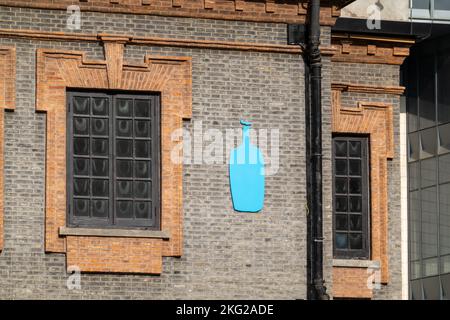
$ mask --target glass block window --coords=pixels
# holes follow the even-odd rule
[[[369,241],[370,237],[369,228],[369,193],[368,160],[368,138],[364,137],[351,137],[337,136],[333,138],[333,189],[334,241],[334,258],[356,258],[369,259]]]
[[[155,95],[134,95],[80,92],[72,92],[68,93],[68,184],[68,218],[69,226],[99,227],[137,227],[153,229],[159,228],[159,123],[160,112],[159,97]]]

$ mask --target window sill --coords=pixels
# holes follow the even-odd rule
[[[371,260],[367,260],[347,259],[333,259],[333,267],[337,267],[364,268],[379,269],[380,265],[379,261]]]
[[[59,236],[85,236],[108,237],[113,237],[136,238],[153,238],[166,240],[170,240],[170,236],[166,231],[143,230],[115,229],[107,229],[85,228],[81,228],[59,227]]]

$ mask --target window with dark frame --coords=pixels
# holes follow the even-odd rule
[[[370,255],[369,202],[369,178],[368,137],[335,136],[333,139],[333,234],[334,258],[355,259],[369,259]]]
[[[68,91],[67,143],[68,159],[67,183],[68,197],[68,226],[74,227],[132,228],[159,229],[160,219],[159,201],[160,193],[160,97],[155,94],[128,94],[100,92]]]

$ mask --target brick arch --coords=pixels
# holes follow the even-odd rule
[[[67,265],[78,265],[82,271],[93,272],[133,272],[159,274],[162,268],[162,256],[182,256],[182,222],[183,218],[182,205],[182,165],[173,163],[170,159],[170,152],[179,141],[172,141],[171,135],[174,130],[182,128],[182,120],[191,118],[192,110],[192,70],[190,57],[146,56],[142,64],[128,64],[123,60],[125,38],[101,36],[105,49],[105,60],[87,60],[84,52],[66,51],[47,49],[37,49],[37,79],[36,110],[47,112],[46,188],[45,245],[46,252],[67,253]],[[136,238],[124,236],[114,238],[106,236],[62,234],[60,229],[66,227],[66,90],[68,88],[112,89],[161,92],[161,231],[169,235],[169,239],[150,237],[140,237]],[[118,253],[122,254],[127,259],[116,261]],[[79,250],[81,246],[91,248],[85,251]]]

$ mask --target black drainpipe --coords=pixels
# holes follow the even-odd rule
[[[307,153],[308,191],[307,202],[308,200],[308,234],[307,238],[308,242],[308,289],[307,291],[308,299],[317,300],[328,300],[330,298],[326,291],[324,284],[323,273],[323,234],[322,185],[322,108],[321,93],[322,65],[320,47],[320,0],[310,0],[308,6],[307,39],[305,55],[306,118]]]

